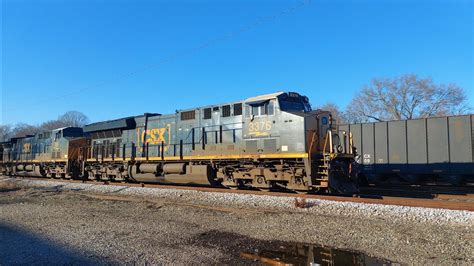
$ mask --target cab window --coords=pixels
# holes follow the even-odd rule
[[[252,103],[248,106],[246,106],[246,117],[249,117],[250,115],[255,116],[274,115],[274,101],[270,100],[265,102],[253,104]]]
[[[301,100],[300,98],[288,98],[284,99],[281,99],[279,102],[281,111],[286,111],[303,112],[307,112],[311,111],[311,107],[309,103]]]
[[[59,131],[55,133],[55,140],[57,140],[61,138],[61,131]]]

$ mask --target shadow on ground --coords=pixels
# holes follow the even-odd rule
[[[93,253],[89,256],[76,253],[70,248],[62,246],[34,234],[10,225],[0,223],[0,265],[11,265],[13,264],[28,265],[62,264],[87,265],[108,264],[113,263],[104,258],[97,257]]]

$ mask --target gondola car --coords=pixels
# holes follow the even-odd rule
[[[388,183],[430,184],[434,183],[456,185],[474,183],[474,115],[458,115],[454,116],[436,117],[407,120],[342,125],[338,125],[338,132],[353,135],[353,143],[358,153],[356,160],[360,167],[360,180],[364,180],[369,183],[375,183],[379,184]]]

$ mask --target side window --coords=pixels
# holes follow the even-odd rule
[[[226,106],[222,106],[222,117],[230,117],[231,115],[231,106],[229,105],[224,105]]]
[[[234,113],[233,115],[235,116],[242,115],[242,103],[237,103],[239,104],[234,104]]]
[[[195,111],[193,110],[191,111],[181,112],[181,120],[191,120],[195,119]]]
[[[211,116],[212,112],[212,109],[210,108],[206,108],[202,111],[204,111],[204,119],[211,119],[212,115]]]
[[[263,112],[260,113],[262,114],[269,115],[273,115],[274,113],[274,104],[272,99],[271,101],[270,101],[266,103],[262,107]]]
[[[251,114],[254,116],[259,116],[259,112],[260,106],[256,105],[253,105],[251,106],[252,110]]]
[[[274,102],[275,101],[271,100],[257,105],[251,105],[250,107],[251,109],[249,113],[254,116],[273,115],[274,113]]]

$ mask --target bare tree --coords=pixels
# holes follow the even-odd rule
[[[64,127],[68,126],[67,125],[66,123],[60,120],[49,120],[51,121],[47,121],[41,124],[40,128],[45,131],[56,129]]]
[[[330,102],[328,102],[325,104],[320,106],[316,106],[316,107],[312,109],[320,109],[322,110],[331,112],[332,116],[336,123],[337,124],[342,124],[347,122],[346,115],[339,107],[339,106],[334,103]]]
[[[31,125],[23,123],[16,124],[15,126],[5,125],[0,125],[0,141],[6,141],[12,137],[23,137],[27,135],[34,135],[42,131],[47,131],[64,127],[73,126],[77,127],[81,127],[89,123],[89,119],[83,113],[75,111],[70,111],[60,116],[59,116],[57,120],[53,120],[47,121],[38,126]]]
[[[40,128],[43,130],[51,130],[70,126],[77,127],[81,127],[89,123],[89,119],[83,113],[76,111],[69,111],[64,114],[58,117],[58,119],[54,120],[50,120],[45,122],[41,124]]]
[[[59,117],[58,120],[64,124],[64,126],[79,127],[81,127],[89,123],[89,120],[87,116],[80,112],[76,111],[69,111]]]
[[[0,125],[0,142],[5,141],[12,137],[13,133],[12,127],[9,125]]]
[[[363,88],[352,100],[347,109],[347,116],[350,122],[359,122],[380,121],[422,118],[434,116],[451,115],[466,113],[469,109],[467,105],[467,98],[464,90],[454,84],[435,84],[430,77],[422,79],[413,74],[408,74],[400,77],[392,78],[380,78],[372,80],[371,84]]]
[[[17,123],[13,129],[13,132],[12,137],[23,137],[27,135],[34,135],[40,131],[39,127],[23,123],[19,123],[18,125]]]

